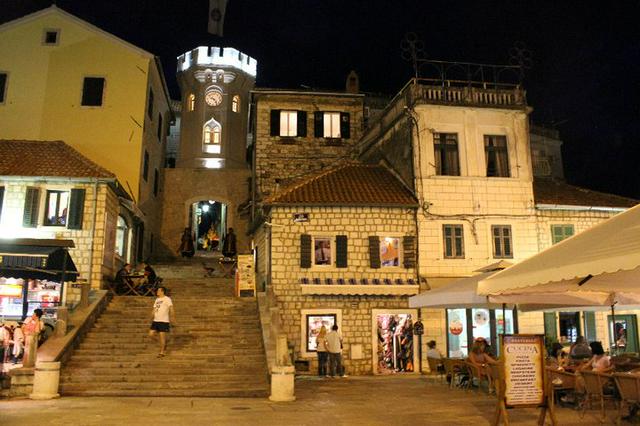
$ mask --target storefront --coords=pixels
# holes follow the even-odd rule
[[[469,309],[460,308],[458,309],[447,309],[447,341],[448,349],[447,356],[457,358],[467,357],[474,340],[481,337],[487,340],[495,350],[493,352],[498,356],[499,340],[499,334],[512,334],[517,332],[517,316],[513,310],[508,309],[504,310],[498,309],[475,308]]]
[[[57,309],[63,302],[64,282],[75,281],[78,275],[76,267],[67,250],[74,247],[73,241],[67,240],[13,239],[15,240],[0,240],[0,318],[21,320],[32,314],[35,309],[39,308],[43,310],[45,317],[55,318]]]
[[[374,374],[412,373],[417,371],[417,339],[414,343],[413,324],[417,319],[417,311],[412,309],[408,310],[382,310],[374,309],[372,313],[373,343],[373,370]]]

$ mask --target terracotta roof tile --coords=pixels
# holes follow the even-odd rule
[[[59,177],[82,177],[115,178],[114,174],[96,164],[62,141],[5,140],[0,140],[0,176],[36,176]]]
[[[382,166],[348,163],[320,173],[312,175],[299,181],[284,189],[279,193],[265,199],[265,205],[289,204],[316,205],[383,206],[405,206],[410,207],[417,206],[417,201],[411,193],[389,170]]]
[[[533,184],[535,204],[568,205],[602,207],[617,207],[622,208],[631,207],[639,203],[640,201],[633,199],[611,194],[599,192],[575,186],[553,179],[536,179]]]

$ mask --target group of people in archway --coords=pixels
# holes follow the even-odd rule
[[[182,257],[192,257],[195,253],[195,247],[194,242],[196,238],[195,235],[190,227],[186,227],[183,232],[180,246],[178,250]],[[234,232],[233,228],[229,228],[222,242],[221,252],[224,257],[232,258],[236,256],[237,252],[236,236]],[[206,249],[215,250],[219,245],[219,237],[213,226],[212,226],[205,236],[207,242]]]

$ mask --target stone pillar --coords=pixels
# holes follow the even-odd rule
[[[62,337],[66,335],[68,322],[68,308],[60,306],[57,310],[57,319],[55,327],[55,336]]]
[[[84,308],[88,306],[89,304],[89,293],[91,285],[91,283],[87,281],[88,282],[81,283],[81,296],[79,306],[80,308]]]
[[[38,400],[44,400],[48,399],[59,398],[60,396],[58,392],[60,369],[60,362],[43,362],[45,361],[36,363],[35,373],[33,387],[33,391],[30,396],[31,399]]]
[[[295,400],[294,390],[295,382],[295,367],[291,365],[291,361],[289,353],[286,335],[282,334],[278,336],[276,344],[276,355],[275,364],[272,368],[271,373],[271,391],[270,400],[276,402],[287,402]]]
[[[33,367],[35,364],[37,356],[37,335],[25,335],[25,346],[23,360],[23,367]]]

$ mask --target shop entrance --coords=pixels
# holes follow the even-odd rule
[[[447,339],[448,347],[447,356],[454,358],[463,358],[467,357],[475,339],[480,338],[484,338],[491,346],[490,351],[494,355],[499,355],[499,335],[504,334],[512,334],[517,331],[517,317],[512,310],[508,309],[504,311],[504,318],[502,309],[494,310],[479,308],[470,309],[461,308],[457,309],[447,309]]]
[[[195,235],[195,249],[203,254],[209,252],[213,253],[220,252],[223,238],[226,232],[227,214],[227,205],[214,200],[202,200],[192,204],[190,210],[190,220],[191,226]]]
[[[399,311],[394,311],[390,312],[373,310],[373,325],[374,343],[373,348],[374,374],[413,373],[416,368],[416,357],[413,330],[413,321],[417,317],[415,312]]]

